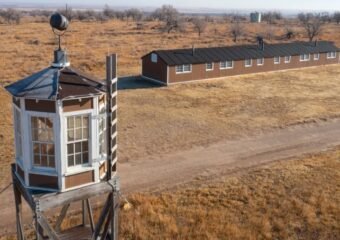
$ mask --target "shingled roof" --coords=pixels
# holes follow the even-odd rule
[[[37,99],[52,99],[50,100],[73,98],[100,94],[105,91],[105,86],[98,80],[83,73],[78,70],[69,67],[61,68],[49,67],[39,72],[5,87],[7,91],[16,97],[21,97]]]
[[[281,43],[277,44],[264,44],[264,50],[262,50],[256,45],[244,45],[225,47],[201,48],[196,48],[193,55],[193,49],[156,50],[152,52],[157,54],[167,65],[194,64],[197,64],[213,62],[226,61],[263,58],[271,58],[277,56],[283,57],[284,56],[294,56],[304,54],[322,53],[339,51],[340,49],[335,46],[333,42],[325,41],[320,41],[315,44],[315,42],[310,43],[306,42]]]

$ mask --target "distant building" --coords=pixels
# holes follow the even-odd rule
[[[258,45],[241,45],[237,46],[188,49],[160,50],[153,51],[142,57],[142,77],[146,79],[166,85],[182,82],[195,81],[195,80],[223,78],[236,75],[274,71],[331,64],[335,64],[339,62],[338,58],[340,49],[335,46],[333,42],[323,41],[313,43],[307,42],[280,43],[278,44],[267,44],[259,41]]]
[[[262,14],[258,12],[254,12],[250,14],[250,21],[254,23],[260,23],[262,20]]]

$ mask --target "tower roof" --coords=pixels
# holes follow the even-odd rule
[[[76,69],[69,67],[60,68],[48,67],[28,77],[18,81],[5,87],[7,91],[16,97],[21,97],[45,100],[56,100],[89,96],[94,95],[98,95],[105,92],[105,86],[98,80]]]

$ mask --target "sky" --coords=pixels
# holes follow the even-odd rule
[[[107,4],[111,6],[146,7],[158,7],[164,4],[170,4],[178,8],[207,8],[216,9],[220,8],[225,9],[261,9],[294,10],[319,10],[340,11],[340,0],[235,0],[186,0],[149,0],[145,1],[137,0],[126,0],[122,1],[114,0],[61,0],[57,1],[53,0],[0,0],[0,3],[37,3],[46,5],[51,4],[60,4],[67,3],[70,5],[94,5],[98,6]]]

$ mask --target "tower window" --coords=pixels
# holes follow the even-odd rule
[[[54,142],[53,125],[53,121],[51,118],[41,117],[32,117],[31,120],[32,135],[33,153],[33,166],[40,167],[55,168],[55,151]]]
[[[22,159],[23,152],[22,151],[22,138],[21,121],[21,114],[19,110],[15,108],[14,109],[14,115],[15,133],[16,157],[17,160],[21,161]]]
[[[89,115],[79,115],[77,116],[73,116],[67,117],[67,149],[68,167],[70,167],[87,164],[89,163]]]

